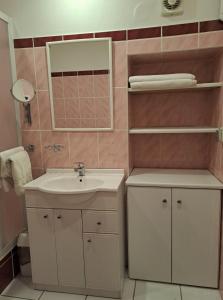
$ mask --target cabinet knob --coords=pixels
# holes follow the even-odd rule
[[[101,222],[97,222],[97,225],[101,225]]]
[[[177,200],[177,204],[182,204],[182,201],[181,200]]]
[[[62,216],[60,215],[56,217],[58,218],[56,219],[62,219]]]
[[[88,239],[87,242],[90,243],[93,241],[90,239]]]
[[[165,205],[167,203],[167,199],[163,199],[162,201]]]
[[[48,215],[44,215],[43,218],[46,219],[48,218]]]

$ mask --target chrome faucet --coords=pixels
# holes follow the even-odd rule
[[[73,171],[78,172],[79,176],[81,177],[85,176],[85,166],[83,162],[78,162],[76,163],[77,165],[78,166],[73,169],[75,170]]]

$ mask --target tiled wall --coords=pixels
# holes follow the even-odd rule
[[[0,293],[5,289],[10,282],[19,272],[19,263],[17,251],[17,248],[14,248],[5,258],[0,261]]]
[[[110,80],[109,70],[89,70],[87,71],[55,72],[51,73],[52,87],[53,91],[55,124],[57,128],[111,128],[110,107]]]
[[[88,168],[125,168],[127,174],[129,169],[128,102],[127,83],[128,73],[128,55],[146,55],[150,53],[158,53],[164,51],[173,51],[193,49],[201,49],[211,47],[223,47],[223,24],[218,21],[205,22],[161,27],[98,33],[88,33],[81,35],[75,35],[15,40],[17,71],[18,77],[30,80],[38,90],[36,100],[31,103],[33,122],[31,127],[24,123],[22,118],[23,144],[34,143],[36,147],[35,152],[30,154],[35,175],[41,174],[48,167],[72,167],[75,161],[84,160]],[[66,39],[108,37],[113,37],[113,58],[114,122],[114,132],[95,132],[89,133],[53,132],[51,123],[45,50],[45,43],[49,41]],[[207,167],[210,152],[208,135],[196,135],[194,136],[173,136],[169,139],[165,136],[144,136],[141,143],[140,137],[134,137],[136,150],[134,156],[140,167],[141,162],[147,160],[149,167],[153,166],[153,157],[152,152],[159,154],[158,161],[164,162],[161,157],[165,157],[165,163],[158,166],[172,167],[167,156],[175,158],[175,167]],[[192,124],[194,115],[199,119],[200,124],[204,123],[204,116],[199,108],[208,111],[211,106],[211,100],[207,99],[203,107],[198,104],[202,102],[201,93],[194,108],[193,97],[188,99],[197,113],[193,115],[188,111]],[[60,152],[55,153],[44,148],[45,146],[53,143],[64,144],[64,149]],[[163,96],[158,99],[169,107],[178,100]],[[176,112],[177,118],[173,120],[178,125],[187,118],[183,117],[185,112]],[[220,177],[217,171],[221,159],[218,154],[217,163],[210,169]],[[143,156],[138,151],[140,143],[147,145]],[[177,156],[174,150],[179,143],[183,146]],[[188,164],[189,153],[194,153],[193,160]],[[200,74],[199,80],[203,82],[209,79]],[[147,102],[147,97],[143,96],[138,100]],[[146,112],[137,108],[139,115]],[[162,145],[161,150],[156,151],[158,145]],[[149,118],[138,118],[141,122]],[[206,76],[212,74],[207,69]],[[153,115],[148,122],[153,122]],[[217,144],[213,143],[214,151]],[[184,158],[179,160],[179,155]],[[152,101],[148,101],[152,106]]]

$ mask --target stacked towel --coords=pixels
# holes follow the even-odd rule
[[[150,90],[155,89],[165,89],[182,88],[191,87],[196,85],[197,83],[195,76],[193,74],[183,73],[178,73],[176,74],[151,75],[139,76],[135,76],[129,77],[129,79],[130,85],[132,89],[146,89]]]
[[[1,152],[0,153],[0,187],[3,188],[4,191],[7,192],[11,189],[12,185],[12,176],[11,169],[9,161],[10,156],[14,154],[25,150],[24,149],[23,147],[17,147],[15,148]]]
[[[32,175],[31,165],[28,153],[25,151],[21,151],[11,155],[9,159],[11,164],[12,176],[14,183],[14,188],[17,195],[20,196],[24,194],[24,185],[29,182],[33,180]]]

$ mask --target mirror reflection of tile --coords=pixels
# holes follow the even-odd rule
[[[51,73],[53,96],[55,123],[56,128],[110,128],[110,105],[109,101],[110,93],[110,78],[109,70],[88,70],[86,71],[79,71],[53,72]]]

